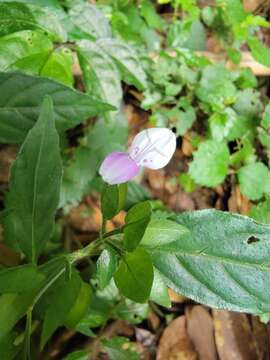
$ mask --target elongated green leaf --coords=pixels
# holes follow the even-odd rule
[[[0,73],[0,90],[1,94],[0,103],[0,142],[9,143],[20,143],[24,140],[27,133],[32,127],[37,120],[42,100],[45,95],[51,95],[54,105],[56,126],[58,130],[63,131],[73,127],[84,121],[88,117],[96,115],[113,108],[110,105],[102,103],[85,94],[79,92],[47,78],[36,77],[17,72],[11,72],[9,73]]]
[[[176,224],[184,226],[188,231],[176,233],[173,239],[169,240],[170,228],[162,226],[168,240],[164,241],[161,235],[159,223],[151,223],[146,231],[143,242],[150,252],[155,266],[160,272],[167,285],[184,295],[204,304],[217,308],[223,308],[238,311],[244,311],[257,314],[270,313],[270,307],[270,256],[270,227],[258,223],[247,217],[214,210],[204,210],[181,214],[174,217]]]
[[[81,67],[83,71],[83,76],[87,91],[103,101],[112,104],[118,109],[119,109],[122,97],[122,92],[119,72],[111,58],[106,54],[104,50],[91,41],[85,40],[78,41],[78,54]],[[106,116],[113,120],[115,113],[111,112]]]
[[[30,265],[21,265],[23,266],[14,267],[6,269],[0,270],[0,293],[13,293],[26,292],[35,288],[42,283],[45,277],[42,273],[38,271],[37,267]]]
[[[13,228],[11,232],[12,240],[19,244],[20,249],[24,252],[30,262],[35,263],[46,242],[49,238],[53,230],[55,213],[58,205],[62,172],[58,133],[55,128],[52,100],[47,96],[43,103],[38,121],[28,134],[24,143],[11,169],[10,188],[7,200],[7,206],[11,211],[9,218]]]
[[[67,48],[63,47],[57,49],[53,52],[51,54],[46,62],[42,68],[40,74],[42,76],[51,78],[56,80],[68,86],[72,86],[74,81],[72,72],[73,58],[71,51]]]
[[[7,35],[18,31],[25,30],[34,30],[36,29],[46,33],[55,41],[66,41],[66,34],[59,21],[52,11],[51,11],[45,7],[41,7],[33,5],[14,2],[7,3],[3,2],[5,3],[0,3],[0,36]]]
[[[97,44],[103,48],[106,53],[111,56],[115,63],[118,68],[123,80],[127,83],[136,86],[140,90],[145,89],[147,85],[146,80],[146,75],[141,65],[141,63],[134,49],[133,48],[117,39],[104,38],[99,40],[98,40]]]
[[[91,4],[87,3],[76,4],[69,12],[69,15],[72,22],[81,30],[88,35],[90,35],[93,39],[98,38],[104,38],[112,36],[111,29],[108,21],[104,14],[95,6]]]
[[[49,38],[41,33],[28,30],[15,33],[0,38],[0,72],[9,69],[15,69],[20,67],[20,63],[24,63],[31,59],[31,63],[34,55],[39,59],[40,67],[42,64],[42,54],[46,54],[46,56],[49,56],[49,52],[53,50],[53,45]],[[32,63],[30,67],[33,67]]]
[[[51,294],[50,299],[50,304],[46,312],[44,321],[43,326],[41,338],[41,347],[43,348],[49,338],[53,333],[59,326],[64,324],[66,318],[72,307],[76,302],[77,297],[80,292],[82,282],[77,272],[73,271],[71,279],[66,282],[63,276],[61,283],[55,291]]]
[[[136,302],[143,303],[147,301],[150,295],[152,285],[153,281],[153,268],[150,256],[145,250],[141,248],[137,248],[133,253],[127,253],[121,261],[118,269],[114,276],[115,283],[122,294],[132,300]]]

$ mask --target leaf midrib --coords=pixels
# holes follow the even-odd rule
[[[45,122],[43,129],[42,137],[41,139],[39,151],[37,161],[35,168],[34,175],[33,197],[32,206],[31,229],[31,237],[32,257],[32,262],[34,265],[36,261],[35,240],[35,226],[34,226],[36,214],[37,184],[38,173],[40,166],[41,155],[43,148],[46,129],[46,124]]]

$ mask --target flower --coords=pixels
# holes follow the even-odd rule
[[[123,152],[113,152],[104,159],[100,167],[99,172],[105,182],[111,185],[124,183],[136,176],[139,172],[141,167],[144,167],[152,169],[160,169],[167,165],[172,157],[176,147],[176,136],[170,129],[164,128],[151,128],[142,131],[135,136],[127,153]]]

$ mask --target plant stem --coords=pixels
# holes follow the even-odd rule
[[[33,307],[30,307],[27,312],[26,325],[25,331],[24,346],[24,360],[31,360],[31,341],[32,323],[32,315]]]

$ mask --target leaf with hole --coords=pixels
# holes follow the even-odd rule
[[[45,35],[39,32],[27,30],[18,32],[7,35],[0,38],[0,71],[14,70],[22,68],[26,71],[32,72],[35,67],[37,73],[46,60],[50,53],[53,49],[53,44],[49,38]],[[37,60],[33,66],[33,59],[37,59]],[[25,65],[29,63],[29,66]]]
[[[17,32],[23,30],[38,30],[49,35],[52,40],[57,41],[66,41],[66,33],[57,17],[55,15],[51,10],[45,7],[36,6],[31,4],[25,4],[17,2],[13,2],[9,3],[1,2],[0,5],[0,36],[6,35]]]
[[[269,300],[270,292],[270,264],[269,260],[270,250],[270,226],[262,225],[247,217],[214,210],[202,210],[194,212],[189,212],[173,216],[170,222],[175,221],[175,226],[180,226],[187,231],[174,231],[171,237],[172,227],[162,225],[163,232],[167,239],[163,240],[158,222],[149,224],[142,243],[151,255],[154,266],[158,269],[167,285],[176,291],[199,302],[215,308],[220,308],[257,314],[270,313],[270,304]]]

